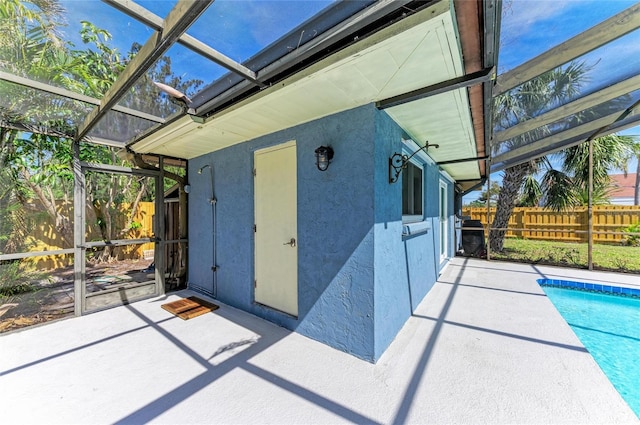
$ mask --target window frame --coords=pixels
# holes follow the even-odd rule
[[[401,191],[402,220],[402,224],[406,224],[419,223],[425,221],[425,209],[426,205],[425,198],[425,165],[428,164],[428,158],[423,152],[419,152],[409,160],[407,166],[413,166],[421,171],[421,209],[420,207],[421,214],[404,214],[405,184],[405,171],[407,168],[401,173],[402,186]],[[402,154],[409,156],[414,152],[420,148],[413,140],[403,140]],[[408,188],[409,192],[413,192],[412,188]]]
[[[439,206],[438,217],[440,238],[439,243],[439,255],[441,262],[448,258],[450,241],[449,228],[449,195],[447,182],[441,178],[438,185],[438,200]]]
[[[402,205],[403,209],[402,218],[402,223],[412,223],[422,221],[424,220],[424,166],[420,163],[412,158],[405,167],[402,172]],[[415,189],[415,185],[416,179],[414,170],[418,170],[420,174],[420,187],[419,214],[416,214]],[[405,195],[409,198],[406,203],[410,204],[408,209],[414,213],[406,214],[405,212]],[[405,180],[408,176],[410,179]]]

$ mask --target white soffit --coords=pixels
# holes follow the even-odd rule
[[[412,139],[422,146],[427,142],[440,145],[438,149],[430,148],[428,152],[430,157],[436,162],[450,161],[460,159],[473,158],[477,156],[474,131],[469,107],[468,94],[466,87],[456,90],[429,97],[394,107],[385,110],[409,135]],[[464,163],[454,164],[444,168],[456,179],[465,179],[480,178],[479,168],[476,160]]]
[[[472,162],[465,162],[454,164],[443,165],[440,167],[444,170],[456,180],[475,180],[481,178],[479,177],[478,164],[476,160]],[[429,151],[431,152],[431,148]]]
[[[442,1],[383,30],[378,33],[355,44],[279,83],[211,117],[203,124],[195,123],[188,117],[182,118],[136,143],[132,147],[136,152],[161,154],[189,159],[239,143],[339,112],[374,102],[464,75],[461,55],[449,2]],[[425,140],[442,145],[439,150],[428,151],[435,161],[476,156],[466,88],[385,110],[398,124],[422,145]],[[476,164],[474,178],[479,176]],[[463,178],[452,172],[455,179]]]

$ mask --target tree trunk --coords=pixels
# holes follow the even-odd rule
[[[103,206],[98,200],[94,200],[91,205],[97,220],[98,226],[100,230],[102,240],[105,242],[109,242],[111,239],[109,231],[107,228],[106,220],[104,212],[108,210],[108,206]],[[106,245],[100,254],[95,257],[95,263],[103,263],[108,262],[111,256],[113,251],[111,246]]]
[[[52,193],[49,187],[39,185],[32,182],[31,175],[27,169],[24,168],[20,170],[22,177],[22,179],[34,193],[45,209],[47,213],[54,221],[55,230],[63,242],[62,248],[73,247],[73,226],[69,216],[66,216],[59,211],[58,210]],[[45,188],[49,195],[48,197],[45,192]]]
[[[131,206],[127,219],[126,223],[124,228],[120,230],[119,238],[125,238],[128,232],[130,231],[141,200],[146,191],[147,181],[145,176],[141,180],[141,185]]]
[[[501,229],[489,231],[489,243],[491,251],[500,252],[503,250],[504,240],[506,233],[506,229],[525,177],[533,171],[533,166],[531,162],[526,162],[505,169],[496,207],[496,213],[493,221],[492,228]]]

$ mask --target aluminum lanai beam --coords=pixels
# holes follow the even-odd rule
[[[531,79],[600,47],[640,27],[640,2],[631,7],[608,19],[559,45],[513,69],[499,76],[494,91],[494,96],[501,94]]]
[[[468,87],[489,81],[495,76],[495,68],[488,68],[466,75],[435,84],[405,93],[376,102],[376,107],[381,110],[392,107],[419,100],[428,97],[433,96],[454,90]]]
[[[551,154],[585,142],[588,138],[590,134],[586,133],[576,137],[568,142],[540,153],[539,151],[522,157],[512,159],[507,162],[493,162],[491,169],[492,173],[500,171],[504,169],[533,159]],[[635,127],[640,123],[640,116],[635,116],[633,120],[626,120],[623,122],[614,123],[604,131],[599,132],[592,137],[599,137],[604,136],[630,128]]]
[[[100,105],[100,100],[92,97],[73,92],[72,91],[57,87],[29,79],[0,71],[0,80],[2,80],[52,94],[90,104],[96,105]],[[164,123],[165,119],[151,114],[125,107],[116,105],[112,109],[115,111],[139,118],[144,119],[158,123]]]
[[[512,159],[506,162],[495,162],[491,168],[491,172],[497,172],[509,167],[543,156],[549,155],[587,141],[589,137],[600,137],[604,136],[638,126],[640,123],[640,115],[635,115],[597,130],[591,135],[587,132],[583,134],[575,136],[573,139],[567,139],[565,143],[557,145],[542,152],[536,152],[520,157]]]
[[[484,25],[483,32],[484,39],[483,60],[483,67],[487,68],[496,66],[498,62],[502,9],[502,0],[486,0],[481,3],[483,3],[483,21]],[[493,135],[493,100],[495,84],[483,84],[484,136],[484,153],[490,156],[491,152],[491,142]],[[485,161],[485,171],[484,176],[489,176],[491,171],[490,168],[491,157]]]
[[[520,123],[497,133],[494,138],[494,144],[497,144],[547,124],[551,123],[568,116],[593,107],[616,98],[640,89],[640,75],[638,75],[603,89],[564,105],[551,110],[532,119]]]
[[[127,145],[123,142],[97,137],[86,137],[85,140],[90,143],[95,144],[113,147],[120,148],[125,148],[126,146]]]
[[[466,158],[436,162],[436,165],[440,166],[443,165],[457,164],[460,163],[478,161],[483,161],[489,158],[489,156],[481,156],[479,157],[474,157]]]
[[[183,34],[177,42],[223,67],[264,88],[266,85],[258,80],[256,73],[214,49],[206,44],[187,34]],[[159,32],[163,30],[163,19],[130,0],[101,0],[104,2]]]
[[[154,33],[136,55],[128,64],[111,87],[105,94],[100,104],[88,115],[78,131],[76,140],[82,140],[89,132],[109,110],[115,106],[119,100],[152,65],[163,55],[214,0],[179,0],[164,20],[162,32]]]
[[[608,126],[615,122],[620,116],[621,112],[617,112],[612,114],[552,135],[534,142],[528,144],[492,158],[492,162],[496,163],[505,162],[524,156],[531,153],[549,148],[549,153],[559,149],[555,146],[565,141],[586,133],[591,133]],[[559,148],[563,149],[569,147],[568,145],[563,145]]]

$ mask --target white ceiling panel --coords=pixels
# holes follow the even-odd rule
[[[444,1],[430,8],[409,17],[351,46],[283,81],[207,119],[204,124],[192,122],[189,118],[185,118],[154,133],[131,146],[135,151],[191,158],[336,113],[425,87],[463,75],[462,59],[451,12]],[[394,120],[418,142],[428,141],[442,145],[440,149],[428,151],[436,161],[476,156],[475,143],[466,89],[455,91],[409,103],[386,110]],[[458,170],[465,175],[473,173],[473,163],[450,168],[452,177],[459,179]],[[476,164],[475,174],[472,178],[479,177]]]
[[[465,162],[463,163],[444,165],[440,167],[457,180],[465,180],[480,179],[480,174],[478,169],[477,162]]]
[[[440,144],[440,149],[429,149],[429,155],[437,162],[474,157],[476,153],[476,145],[468,102],[467,89],[456,90],[386,109],[386,111],[396,122],[401,123],[411,137],[420,145],[424,145],[427,140],[431,143]]]

